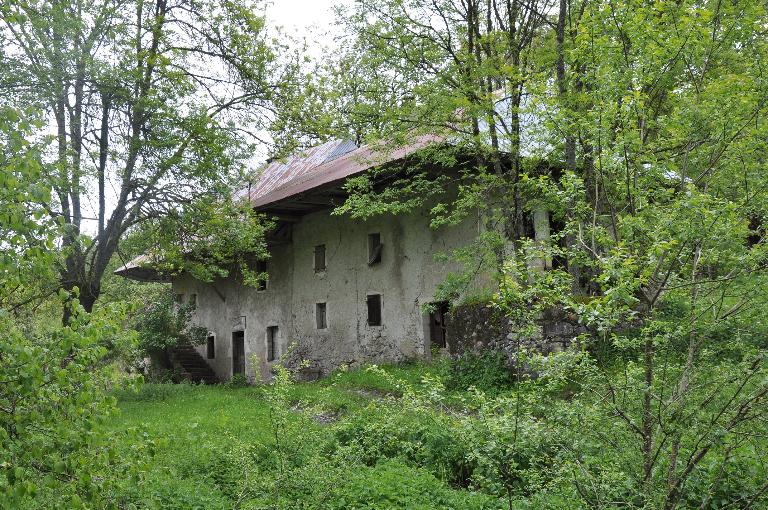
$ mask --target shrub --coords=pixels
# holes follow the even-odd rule
[[[243,388],[248,386],[249,384],[247,377],[243,374],[234,374],[226,384],[227,387],[232,388]]]
[[[172,293],[167,289],[163,289],[137,314],[133,327],[138,332],[139,342],[139,350],[145,355],[161,352],[180,343],[188,342],[194,344],[202,344],[207,339],[207,329],[191,324],[191,317],[196,307],[191,304],[178,304],[174,302]]]
[[[405,412],[397,407],[384,404],[370,406],[339,426],[336,432],[335,437],[340,447],[346,449],[349,455],[369,466],[375,466],[380,460],[398,458],[411,464],[423,468],[454,485],[464,487],[468,486],[472,468],[465,454],[468,445],[464,441],[465,437],[460,426],[449,417],[428,409],[413,410]]]
[[[109,383],[107,369],[102,363],[107,351],[99,343],[104,336],[119,334],[119,328],[115,319],[121,316],[117,309],[106,310],[100,315],[90,315],[76,308],[69,326],[46,331],[24,332],[6,317],[0,318],[0,327],[4,332],[0,347],[0,479],[0,508],[103,508],[115,502],[114,493],[122,479],[140,476],[138,458],[150,454],[145,450],[146,443],[139,439],[132,451],[120,451],[114,434],[108,434],[101,425],[114,411],[114,399],[105,395],[103,389]]]
[[[321,508],[336,509],[354,508],[359,509],[382,509],[403,508],[425,510],[438,508],[445,509],[468,510],[490,508],[498,508],[498,502],[488,496],[449,488],[440,480],[424,469],[411,467],[396,460],[385,460],[372,466],[351,465],[339,473],[343,478],[344,482],[332,488],[325,497]]]
[[[514,383],[514,375],[508,364],[508,361],[504,353],[488,351],[478,354],[470,352],[463,354],[443,367],[443,374],[446,388],[450,390],[465,391],[472,386],[487,393],[496,393],[502,390],[511,388]]]

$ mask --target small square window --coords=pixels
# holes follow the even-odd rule
[[[368,264],[369,266],[380,263],[382,258],[382,247],[380,235],[379,233],[372,233],[368,235]]]
[[[326,270],[326,252],[325,245],[321,244],[314,247],[314,268],[315,272],[321,272]]]
[[[267,329],[267,361],[270,362],[275,361],[277,357],[277,348],[278,326],[269,326]]]
[[[215,357],[215,337],[212,335],[207,337],[206,353],[207,359],[214,359]]]
[[[317,329],[327,329],[327,307],[326,303],[316,303],[316,325]]]
[[[175,293],[174,296],[173,300],[175,304],[181,304],[183,303],[184,295],[183,293]]]
[[[257,291],[263,291],[267,289],[268,276],[268,272],[267,261],[260,260],[256,262],[256,271],[258,274],[258,278]]]
[[[367,324],[370,326],[380,326],[382,323],[382,317],[381,294],[373,294],[367,296]]]

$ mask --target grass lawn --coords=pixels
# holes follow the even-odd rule
[[[271,395],[274,389],[266,387],[231,388],[224,386],[165,385],[145,384],[138,393],[118,392],[117,397],[120,411],[110,424],[114,431],[135,430],[139,432],[125,437],[125,448],[136,448],[138,442],[149,441],[154,455],[146,461],[143,478],[134,484],[128,484],[123,499],[128,507],[168,509],[269,508],[499,508],[498,500],[457,487],[440,478],[440,473],[385,451],[379,457],[362,455],[358,439],[365,436],[366,417],[375,415],[382,409],[398,409],[401,392],[398,380],[416,384],[432,367],[418,366],[390,367],[378,372],[363,370],[338,374],[318,382],[287,385],[279,406]]]

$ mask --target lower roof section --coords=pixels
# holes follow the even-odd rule
[[[114,271],[114,274],[133,280],[145,282],[152,282],[169,283],[171,280],[169,275],[160,272],[154,267],[149,256],[143,254],[133,259],[118,269]]]

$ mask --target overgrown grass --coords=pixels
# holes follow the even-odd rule
[[[122,412],[110,425],[116,429],[131,429],[122,448],[150,451],[141,478],[124,486],[124,508],[175,509],[347,509],[443,508],[470,509],[574,509],[601,506],[603,501],[623,501],[626,508],[647,508],[637,497],[637,436],[604,405],[606,391],[592,364],[577,353],[565,354],[561,365],[554,358],[539,366],[541,377],[524,378],[514,386],[501,365],[482,358],[342,371],[313,383],[293,383],[286,371],[279,371],[272,384],[245,388],[146,384],[136,393],[116,392]],[[744,492],[758,490],[768,474],[759,452],[768,445],[756,436],[754,440],[729,451],[714,445],[710,461],[687,486],[684,500],[695,508],[717,486],[717,502],[703,508],[719,508],[738,503]],[[628,372],[615,375],[626,380],[643,376]],[[722,460],[729,466],[725,473],[718,466]],[[484,384],[491,384],[490,392],[479,391]]]
[[[435,475],[434,470],[397,455],[383,455],[372,462],[352,450],[350,444],[344,444],[344,435],[381,406],[396,406],[403,393],[402,384],[419,384],[422,377],[434,369],[421,365],[408,365],[378,370],[341,371],[321,381],[288,385],[285,396],[287,412],[281,412],[270,399],[272,388],[263,386],[237,388],[183,384],[143,384],[137,392],[125,390],[115,393],[121,412],[110,425],[116,429],[139,429],[138,438],[153,438],[155,456],[147,461],[145,474],[123,498],[139,508],[206,509],[232,508],[242,504],[246,508],[457,508],[497,508],[495,498],[461,489]]]

